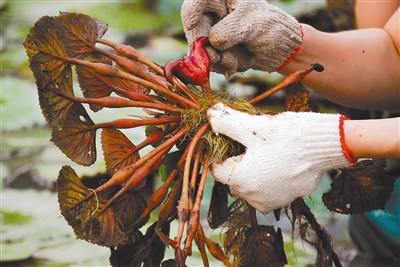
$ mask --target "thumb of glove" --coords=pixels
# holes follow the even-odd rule
[[[217,181],[224,184],[230,185],[231,183],[231,176],[234,171],[236,167],[241,161],[243,157],[243,153],[242,155],[231,157],[227,159],[221,163],[213,163],[211,166],[211,172]],[[232,187],[231,190],[232,192]]]
[[[248,146],[249,142],[252,138],[253,132],[251,129],[255,128],[256,124],[255,120],[252,119],[257,117],[246,113],[235,110],[221,103],[218,103],[212,107],[207,110],[207,115],[212,128],[214,132],[218,134],[222,134],[238,142],[243,144],[244,146]]]

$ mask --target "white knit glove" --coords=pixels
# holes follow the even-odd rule
[[[212,69],[228,76],[238,71],[242,71],[252,68],[271,72],[278,69],[287,63],[298,51],[302,41],[302,28],[295,18],[276,7],[269,4],[263,0],[184,0],[181,11],[182,21],[188,43],[191,44],[197,37],[208,36],[212,47],[208,49],[212,63]]]
[[[216,180],[229,186],[232,194],[246,200],[254,207],[260,211],[266,213],[274,209],[282,207],[290,203],[297,198],[309,195],[318,185],[324,173],[328,170],[347,166],[354,163],[350,156],[344,143],[343,128],[343,121],[346,117],[339,114],[302,113],[286,112],[275,115],[252,115],[234,110],[220,103],[210,108],[207,112],[213,131],[227,136],[243,144],[246,148],[245,154],[229,158],[221,163],[214,163],[211,170]]]

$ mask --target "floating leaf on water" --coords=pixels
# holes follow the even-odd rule
[[[386,203],[390,197],[394,187],[395,177],[385,173],[386,164],[384,159],[378,159],[376,160],[364,160],[347,168],[341,169],[341,174],[333,179],[330,191],[323,194],[322,199],[329,210],[345,214],[356,214],[378,209],[384,209]]]

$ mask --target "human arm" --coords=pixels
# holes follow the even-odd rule
[[[318,31],[307,25],[303,25],[304,35],[303,43],[299,52],[287,66],[280,71],[286,73],[303,68],[311,62],[317,62],[323,65],[326,70],[322,73],[312,73],[305,78],[304,84],[323,97],[340,104],[356,108],[375,110],[389,110],[398,111],[400,107],[400,51],[395,47],[399,45],[398,35],[396,43],[394,32],[399,31],[398,17],[399,11],[398,9],[388,22],[385,29],[373,28],[363,29],[333,33],[326,33]],[[397,26],[393,23],[397,18]]]
[[[257,209],[265,213],[291,203],[294,199],[308,195],[316,188],[327,170],[351,165],[358,157],[400,157],[399,134],[399,119],[352,121],[339,114],[303,113],[286,112],[275,115],[252,115],[234,110],[225,105],[219,103],[208,110],[207,114],[214,132],[225,135],[247,147],[245,153],[213,164],[211,170],[216,180],[229,186],[232,194],[244,199]]]
[[[352,120],[348,120],[344,121],[344,129],[345,143],[351,156],[356,159],[359,158],[388,158],[395,157],[400,158],[400,118],[391,118],[389,119]]]

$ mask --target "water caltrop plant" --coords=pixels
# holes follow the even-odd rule
[[[290,74],[278,85],[252,99],[233,99],[212,90],[209,82],[210,59],[205,49],[208,41],[206,37],[201,37],[192,44],[189,55],[182,60],[175,60],[163,67],[151,61],[132,47],[107,40],[102,37],[107,31],[107,24],[86,15],[74,13],[62,13],[54,17],[46,16],[37,21],[26,38],[24,44],[36,82],[42,112],[52,132],[52,140],[68,158],[81,165],[89,166],[97,160],[96,136],[101,130],[101,145],[107,173],[94,185],[85,184],[70,166],[62,166],[57,182],[57,189],[61,212],[78,237],[98,245],[109,247],[111,251],[110,262],[114,266],[185,266],[186,258],[191,255],[195,243],[201,255],[204,266],[209,266],[208,259],[210,254],[227,266],[284,266],[286,261],[281,230],[271,226],[258,224],[254,209],[242,200],[229,197],[229,188],[219,183],[214,183],[207,219],[209,226],[214,229],[221,227],[222,247],[206,235],[200,222],[200,207],[210,164],[242,152],[244,148],[239,144],[221,135],[215,135],[210,128],[206,114],[207,109],[217,103],[222,102],[235,109],[259,115],[268,112],[254,105],[288,85],[299,81],[312,70],[323,71],[322,65],[314,64],[307,69]],[[313,215],[301,198],[284,208],[294,227],[299,223],[302,238],[317,248],[319,266],[340,265],[329,236]],[[139,108],[146,112],[147,116],[131,116],[110,121],[93,121],[86,109],[99,113],[106,108]],[[301,87],[291,91],[287,98],[286,109],[294,111],[309,111],[307,91]],[[147,198],[142,192],[147,180],[156,171],[162,173],[162,185]],[[146,138],[136,145],[120,130],[141,127],[145,132]],[[175,258],[164,259],[166,247],[174,248]],[[78,94],[72,89],[75,76],[82,92]],[[171,222],[177,220],[178,227],[174,233],[170,231]],[[155,222],[149,223],[150,214],[157,218]],[[279,221],[280,210],[275,210],[275,216]],[[327,195],[326,202],[330,201],[336,197]],[[147,153],[142,152],[145,147],[150,148]]]

